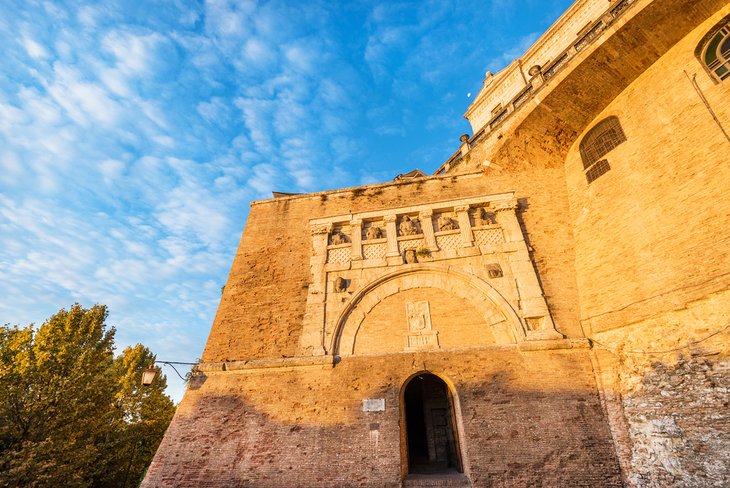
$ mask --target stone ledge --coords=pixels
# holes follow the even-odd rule
[[[217,372],[243,370],[280,368],[308,366],[333,365],[334,359],[332,356],[327,355],[323,356],[313,356],[265,359],[257,359],[245,361],[214,362],[200,363],[197,368],[200,372]]]
[[[426,351],[403,351],[381,354],[366,354],[335,356],[330,355],[316,356],[302,356],[285,358],[265,359],[258,359],[246,361],[213,362],[199,363],[196,367],[197,371],[206,373],[217,372],[226,372],[248,370],[316,366],[333,366],[344,358],[351,357],[364,357],[412,354],[435,353],[454,353],[478,350],[501,349],[518,349],[524,351],[534,351],[562,349],[590,348],[590,342],[586,339],[561,339],[556,340],[528,341],[510,344],[497,344],[484,346],[444,348]]]
[[[518,346],[521,351],[538,351],[558,349],[591,348],[588,339],[556,339],[554,340],[540,340],[519,342]]]

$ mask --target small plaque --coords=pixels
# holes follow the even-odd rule
[[[363,400],[363,404],[362,408],[363,412],[381,412],[385,410],[385,399],[366,399],[368,400]]]

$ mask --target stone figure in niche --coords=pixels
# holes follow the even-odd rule
[[[457,229],[457,226],[453,219],[443,214],[439,216],[437,222],[439,231],[444,231],[453,230]]]
[[[379,239],[383,237],[383,233],[381,228],[377,226],[373,226],[369,227],[366,233],[366,239],[368,240]]]
[[[478,208],[475,214],[475,226],[485,226],[494,224],[495,222],[494,216],[483,208]]]
[[[408,216],[404,216],[399,226],[400,234],[403,236],[418,235],[418,227],[414,218],[413,220]]]
[[[347,290],[348,284],[348,280],[347,280],[342,277],[337,277],[335,281],[334,282],[334,291],[338,293],[344,292]]]
[[[332,233],[331,238],[331,244],[334,245],[346,244],[348,241],[346,236],[341,231],[337,230]]]
[[[499,278],[503,277],[503,273],[502,269],[500,265],[495,263],[496,264],[492,264],[488,265],[487,269],[489,278]]]
[[[405,262],[406,264],[410,264],[417,263],[417,257],[416,250],[414,249],[409,249],[404,252],[404,256]]]

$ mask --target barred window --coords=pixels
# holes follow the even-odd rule
[[[618,118],[614,116],[610,116],[600,122],[586,134],[580,144],[580,151],[583,162],[584,169],[588,168],[599,160],[614,148],[627,140],[620,125]]]
[[[597,162],[588,169],[585,173],[587,182],[590,183],[596,179],[610,170],[610,166],[607,160],[604,159]]]
[[[702,49],[700,58],[712,76],[721,81],[730,77],[730,21],[725,20],[721,25],[715,27],[703,40],[698,47]]]
[[[610,116],[600,122],[590,130],[588,132],[581,141],[579,148],[588,183],[590,183],[607,172],[610,168],[608,161],[603,157],[607,154],[614,148],[626,141],[626,137],[616,116]]]

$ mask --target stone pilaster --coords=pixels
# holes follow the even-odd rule
[[[495,203],[494,208],[498,224],[503,228],[505,242],[515,243],[515,251],[509,254],[509,262],[516,282],[519,299],[520,310],[524,321],[528,340],[563,339],[563,335],[556,331],[537,277],[536,271],[531,260],[516,213],[517,205],[516,200]]]
[[[362,252],[362,219],[354,219],[350,221],[351,235],[351,242],[352,246],[351,253],[351,260],[359,260],[363,259]]]
[[[398,248],[397,233],[397,216],[394,214],[387,214],[383,218],[386,228],[387,248],[387,252],[386,257],[400,256]]]
[[[427,248],[432,251],[437,251],[438,249],[434,233],[432,215],[433,217],[433,212],[430,208],[420,211],[419,216],[421,227],[426,245]]]
[[[473,246],[474,238],[469,215],[469,205],[462,205],[454,208],[457,217],[462,239],[462,247],[469,247]]]
[[[309,284],[302,331],[299,346],[299,356],[316,356],[325,354],[323,345],[324,337],[323,325],[325,318],[324,303],[326,299],[326,274],[325,267],[327,256],[327,247],[329,235],[334,227],[331,223],[312,226],[311,231],[313,247],[313,255],[310,259],[310,264],[312,280]]]

